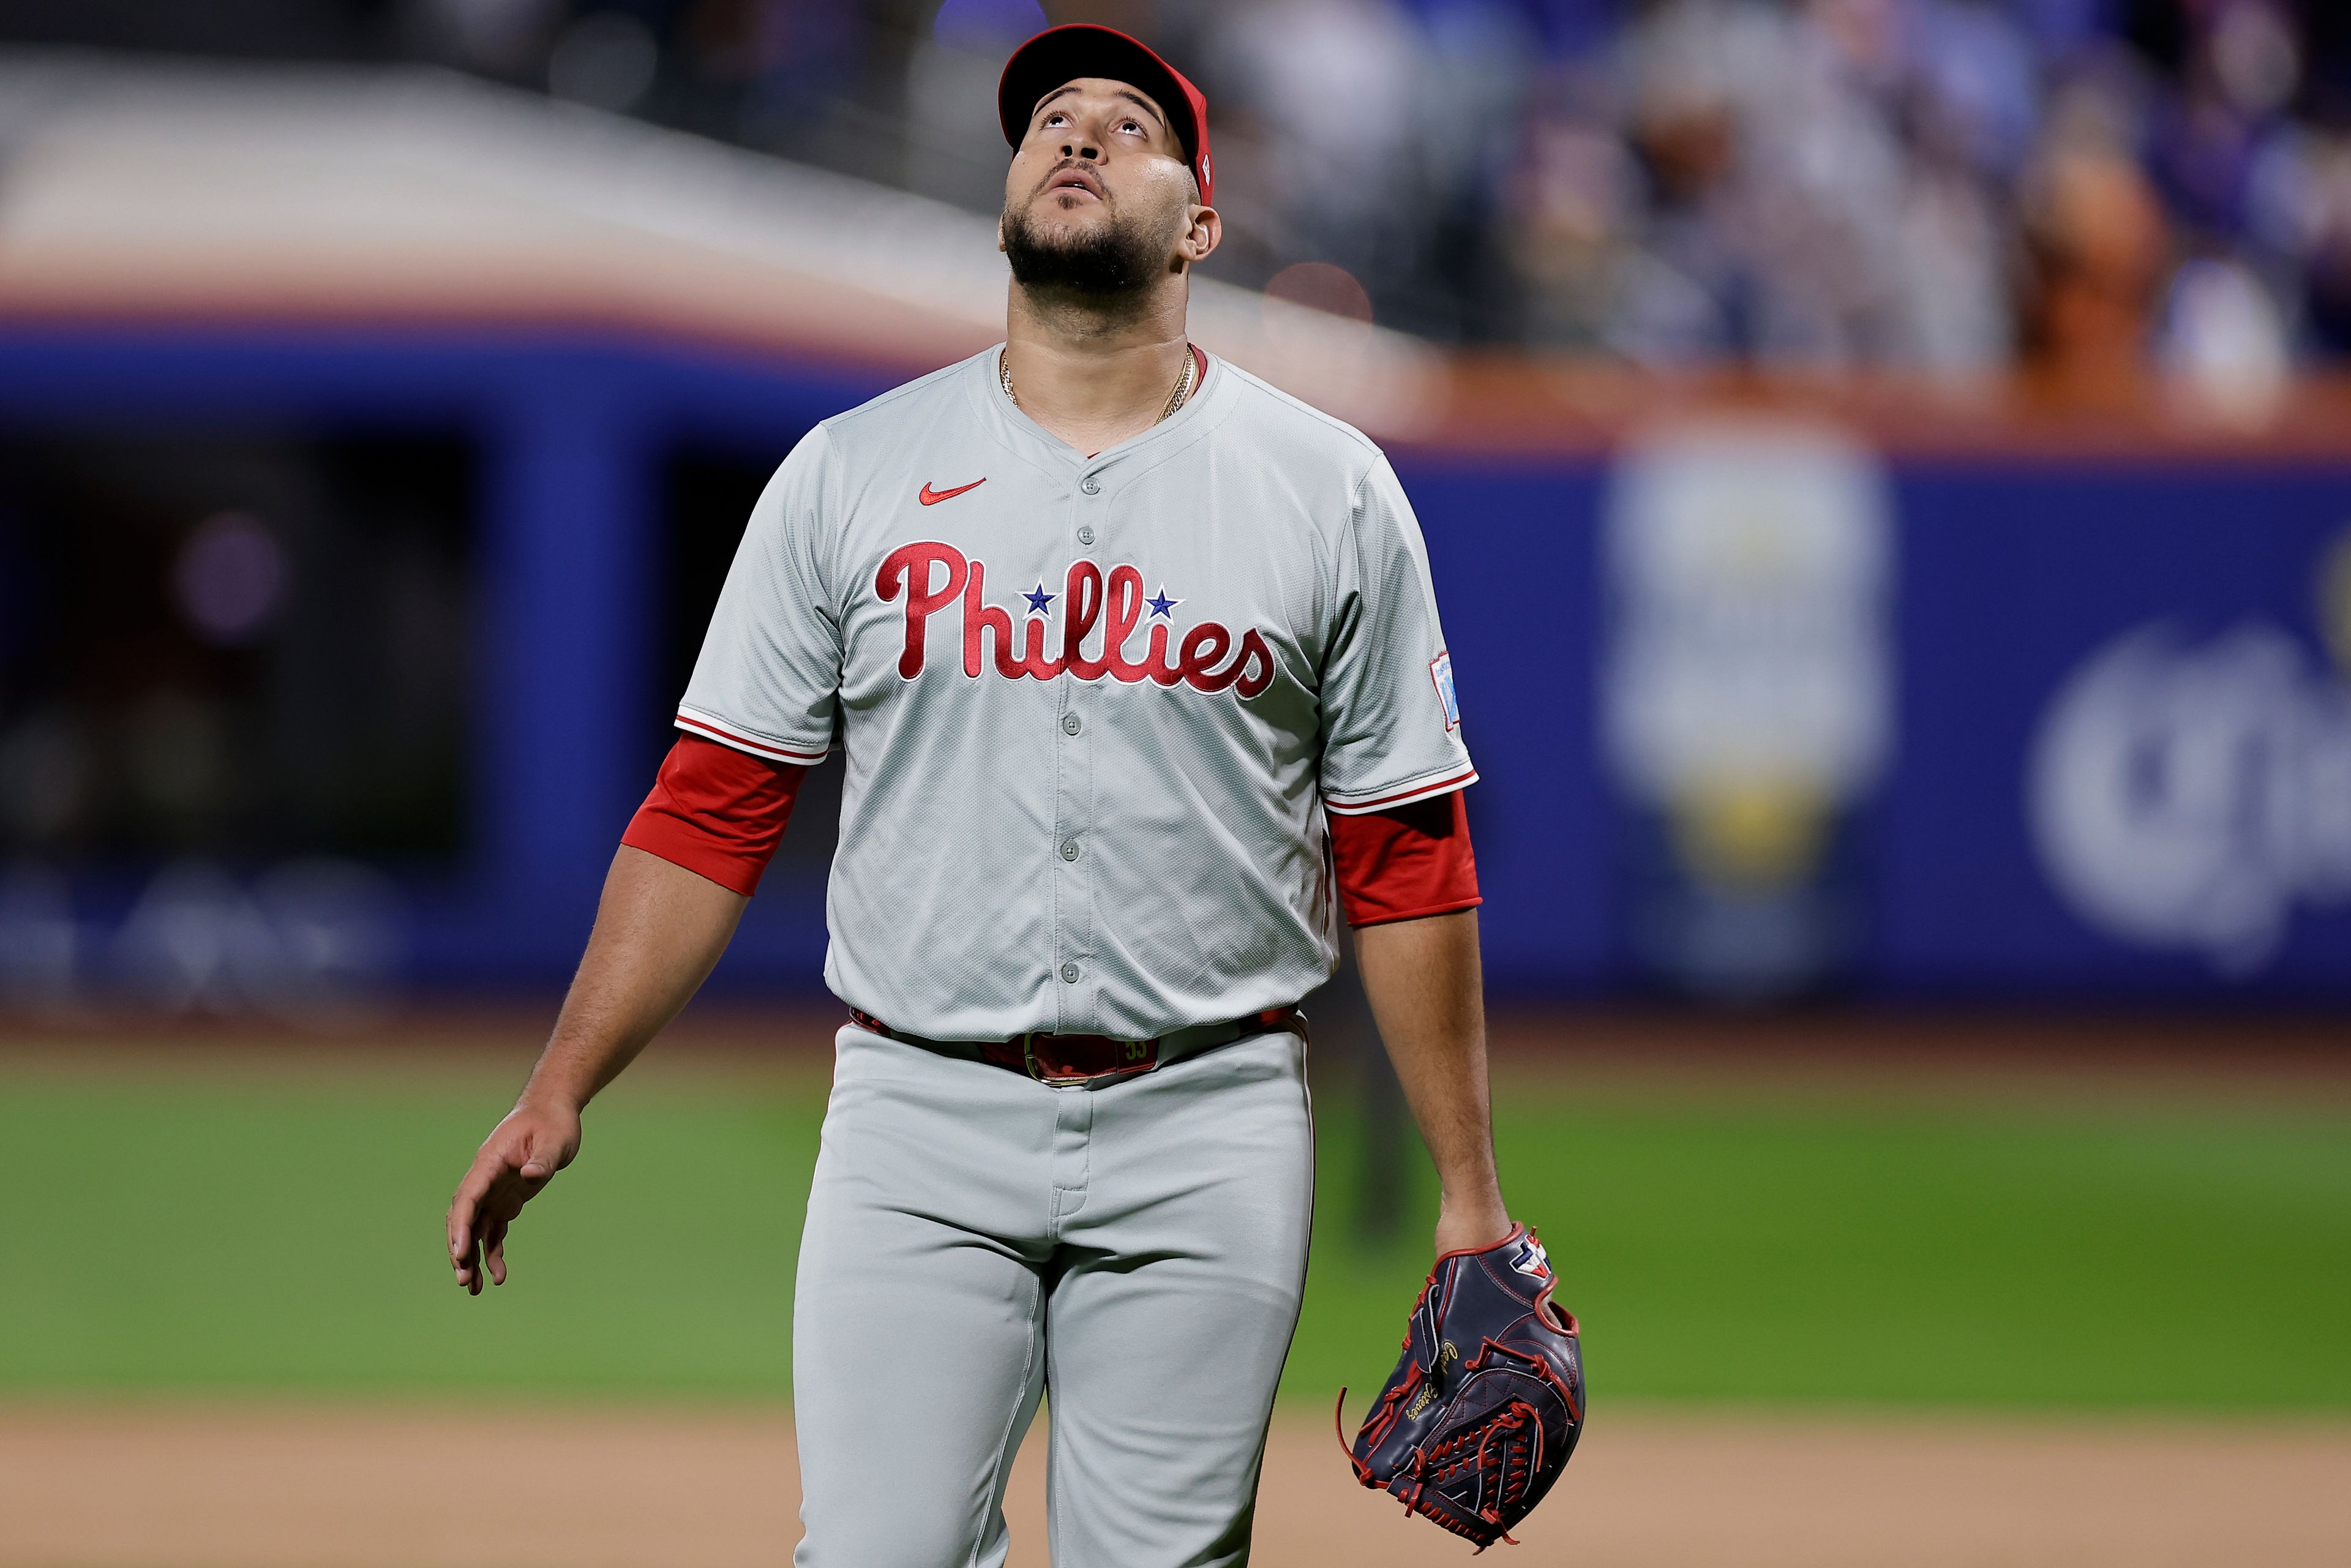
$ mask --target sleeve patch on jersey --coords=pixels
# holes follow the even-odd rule
[[[1448,652],[1441,652],[1429,664],[1432,680],[1439,698],[1445,719],[1445,727],[1449,732],[1459,727],[1460,716],[1454,677]]]

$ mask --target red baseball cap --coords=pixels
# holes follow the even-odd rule
[[[1092,77],[1125,82],[1150,96],[1165,110],[1196,178],[1202,204],[1212,204],[1213,183],[1205,95],[1142,42],[1113,28],[1093,24],[1071,24],[1049,28],[1023,43],[1008,59],[998,89],[999,119],[1008,144],[1019,149],[1038,102],[1047,94],[1074,79]]]

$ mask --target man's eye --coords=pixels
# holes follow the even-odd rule
[[[1122,123],[1120,130],[1138,133],[1142,132],[1142,127],[1136,122],[1131,120]]]

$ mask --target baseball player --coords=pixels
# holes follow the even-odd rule
[[[955,1568],[1005,1561],[1002,1494],[1022,1434],[1050,1391],[1050,1552],[1061,1568],[1244,1563],[1270,1410],[1306,1277],[1313,1167],[1301,998],[1333,973],[1341,917],[1353,925],[1365,990],[1442,1181],[1438,1251],[1487,1246],[1511,1233],[1491,1156],[1472,860],[1459,792],[1473,780],[1420,530],[1389,463],[1366,437],[1187,343],[1187,279],[1220,242],[1204,97],[1147,47],[1106,27],[1044,31],[1011,56],[998,94],[1012,157],[999,235],[1011,271],[1008,342],[820,423],[787,457],[755,507],[675,722],[682,734],[614,858],[585,956],[540,1062],[456,1189],[446,1233],[458,1284],[504,1283],[509,1225],[580,1148],[581,1112],[683,1006],[717,961],[781,833],[801,778],[837,746],[846,754],[842,823],[828,893],[827,986],[849,1006],[808,1207],[794,1306],[794,1392],[804,1495],[799,1568]]]

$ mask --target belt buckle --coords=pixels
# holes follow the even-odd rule
[[[1123,1040],[1100,1034],[1061,1036],[1041,1030],[1019,1036],[1024,1069],[1032,1079],[1051,1087],[1081,1087],[1149,1071],[1157,1066],[1158,1040]],[[1092,1073],[1069,1071],[1066,1061],[1040,1061],[1036,1048],[1040,1040],[1088,1040],[1110,1049],[1114,1054],[1113,1064],[1106,1071]]]
[[[1031,1031],[1020,1037],[1023,1065],[1028,1075],[1034,1081],[1054,1087],[1077,1086],[1088,1082],[1087,1077],[1049,1071],[1039,1060],[1036,1051],[1036,1041],[1050,1037],[1050,1031]]]

